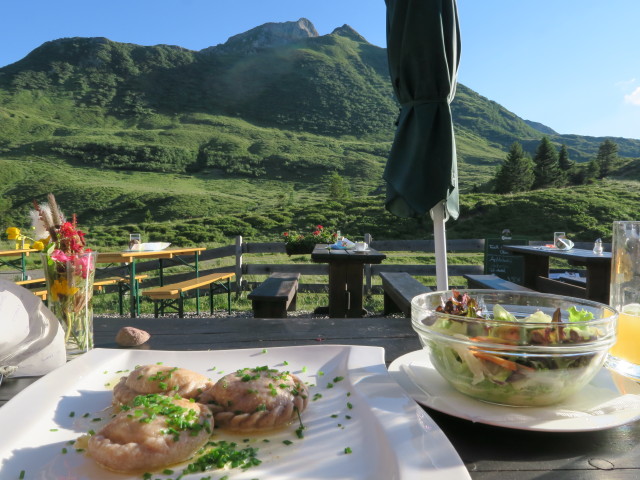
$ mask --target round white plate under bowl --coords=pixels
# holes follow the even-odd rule
[[[417,402],[440,412],[471,421],[508,428],[524,430],[558,432],[574,432],[602,430],[626,424],[640,419],[640,384],[613,372],[603,368],[590,383],[579,392],[560,403],[544,407],[512,407],[493,404],[474,399],[455,390],[433,367],[427,350],[419,350],[404,355],[393,361],[389,367],[390,374],[409,394]]]

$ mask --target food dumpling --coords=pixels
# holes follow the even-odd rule
[[[212,388],[204,392],[199,401],[208,404],[214,415],[216,426],[224,429],[241,432],[269,429],[279,427],[298,419],[298,414],[304,411],[308,403],[308,389],[299,378],[288,372],[281,372],[264,366],[252,369],[246,368],[227,375],[218,380]]]
[[[135,397],[132,407],[123,406],[121,411],[104,427],[88,439],[87,454],[100,465],[110,470],[126,473],[138,473],[154,470],[187,460],[209,440],[215,422],[207,406],[187,399],[154,394]]]
[[[210,388],[213,384],[206,376],[186,369],[155,364],[140,366],[133,370],[129,375],[122,378],[113,390],[113,404],[129,404],[136,396],[157,393],[172,395],[178,394],[182,398],[196,398],[206,389]]]

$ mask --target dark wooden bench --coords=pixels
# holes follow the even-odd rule
[[[273,273],[263,282],[250,293],[248,297],[252,302],[252,307],[255,318],[287,318],[287,311],[292,311],[296,309],[298,286],[300,275],[299,273]]]
[[[468,288],[473,289],[484,289],[505,290],[528,291],[535,291],[531,289],[503,279],[495,275],[491,274],[485,275],[465,274],[464,277],[468,282]]]
[[[210,312],[213,316],[213,296],[216,291],[223,291],[227,293],[228,309],[228,313],[231,314],[231,298],[230,279],[236,274],[232,273],[215,273],[175,283],[144,290],[141,294],[148,297],[154,301],[154,314],[156,318],[161,314],[164,315],[165,309],[171,309],[177,312],[180,318],[184,318],[184,300],[188,292],[205,288],[209,288],[209,296]],[[199,296],[197,299],[197,313],[199,313]],[[226,279],[226,284],[222,283]]]
[[[384,294],[384,314],[396,313],[401,312],[407,317],[411,317],[411,301],[415,296],[432,291],[430,288],[424,285],[409,274],[405,272],[380,272]]]

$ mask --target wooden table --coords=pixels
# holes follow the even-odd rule
[[[380,264],[387,256],[371,248],[365,251],[330,249],[328,245],[320,244],[315,246],[311,256],[312,261],[319,263],[329,263],[329,317],[361,317],[363,313],[363,281],[365,264]]]
[[[4,250],[0,251],[0,265],[4,265],[19,271],[21,275],[21,280],[27,280],[27,275],[26,258],[31,253],[39,252],[39,250],[28,248],[30,249],[18,249]],[[19,257],[12,260],[10,258],[12,257]]]
[[[524,261],[524,286],[538,291],[589,299],[607,304],[609,303],[609,297],[611,266],[611,252],[605,252],[600,255],[595,254],[590,250],[581,249],[561,250],[554,248],[534,246],[504,245],[504,249],[515,254],[523,255]],[[549,278],[549,257],[564,259],[568,261],[570,265],[586,267],[586,286],[582,287],[555,280]]]
[[[186,265],[192,266],[195,270],[197,277],[199,273],[199,254],[207,248],[204,247],[190,247],[186,248],[175,248],[157,251],[125,251],[102,253],[98,253],[97,263],[108,264],[128,264],[129,268],[130,288],[130,313],[131,317],[135,317],[140,314],[139,305],[139,298],[138,285],[135,279],[136,275],[136,262],[142,260],[153,260],[157,259],[159,262],[159,275],[160,285],[164,285],[164,267],[163,260],[176,258],[181,260]],[[194,265],[189,264],[180,257],[186,255],[194,255]]]
[[[628,480],[640,478],[640,422],[601,431],[576,433],[546,433],[494,427],[457,418],[426,408],[427,412],[444,432],[458,452],[474,480],[530,480],[534,479],[565,480]],[[159,319],[99,318],[94,319],[96,347],[117,348],[114,339],[116,332],[123,326],[132,326],[144,329],[152,334],[148,343],[138,348],[166,350],[196,350],[242,348],[264,348],[280,346],[330,344],[381,346],[385,348],[387,364],[400,356],[420,348],[418,340],[406,318],[349,318],[343,319],[313,318],[263,319],[226,317],[222,318]],[[0,405],[34,381],[34,378],[8,378],[0,387]]]

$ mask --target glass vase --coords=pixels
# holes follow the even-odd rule
[[[42,260],[48,293],[48,307],[58,319],[64,331],[67,360],[71,360],[75,357],[92,349],[94,344],[93,333],[93,309],[92,304],[96,257],[96,252],[91,252],[67,255],[56,249],[52,254],[42,254]]]

